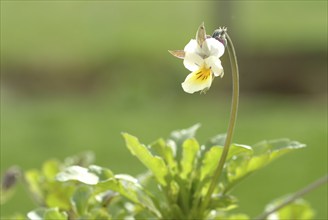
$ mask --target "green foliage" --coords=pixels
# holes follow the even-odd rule
[[[268,219],[296,219],[300,220],[313,219],[315,214],[308,202],[302,199],[298,199],[293,202],[287,205],[275,212],[271,214],[266,218]],[[267,205],[266,210],[269,211],[274,207],[275,207],[281,204],[287,197],[279,199],[278,199]]]
[[[125,174],[115,174],[107,168],[92,165],[92,156],[89,152],[80,156],[66,159],[63,163],[56,160],[49,160],[44,163],[41,170],[30,170],[25,172],[25,178],[29,191],[34,199],[42,208],[38,208],[28,213],[27,218],[32,219],[116,219],[122,218],[131,219],[153,218],[158,219],[187,219],[246,220],[251,219],[246,214],[234,213],[234,209],[238,206],[238,199],[230,194],[233,187],[243,179],[288,152],[304,147],[304,145],[297,142],[286,139],[261,142],[252,146],[237,144],[232,144],[224,168],[223,177],[216,187],[206,208],[202,206],[203,201],[222,153],[225,135],[217,135],[202,146],[194,137],[199,125],[195,125],[191,128],[172,132],[167,141],[161,138],[149,145],[144,145],[135,137],[126,133],[122,133],[128,149],[149,170],[138,178]],[[313,212],[305,202],[297,201],[273,214],[282,218],[293,217],[300,219],[309,219],[313,218]]]

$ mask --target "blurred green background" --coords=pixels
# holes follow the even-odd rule
[[[241,91],[241,100],[234,142],[252,145],[261,140],[287,137],[305,143],[308,147],[285,156],[244,181],[234,192],[240,199],[240,207],[237,211],[254,216],[262,212],[266,203],[277,197],[299,189],[327,173],[327,1],[157,1],[9,1],[1,0],[1,173],[12,165],[17,165],[25,169],[40,168],[43,161],[53,157],[61,159],[88,150],[95,152],[97,164],[111,168],[115,172],[138,174],[145,169],[130,155],[124,145],[120,132],[125,131],[138,136],[142,142],[149,143],[160,137],[167,137],[172,130],[188,127],[199,122],[203,124],[197,136],[202,142],[218,133],[224,133],[227,127],[230,107],[231,85],[229,63],[226,54],[222,60],[225,70],[225,77],[214,81],[213,86],[206,95],[190,95],[183,92],[180,84],[188,73],[180,61],[169,54],[167,49],[182,49],[194,36],[199,25],[204,21],[209,35],[220,26],[227,26],[236,48],[240,65]],[[1,216],[6,216],[17,212],[24,213],[35,207],[21,185],[14,198],[1,207]],[[327,219],[327,185],[304,197],[314,206],[318,219]]]

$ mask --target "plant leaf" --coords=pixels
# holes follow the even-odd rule
[[[252,147],[246,145],[236,144],[235,143],[230,146],[229,151],[227,156],[227,160],[229,160],[234,156],[236,156],[240,154],[252,155],[253,154],[253,150]]]
[[[59,181],[66,182],[64,181],[76,180],[83,183],[91,185],[94,185],[98,183],[99,181],[99,177],[95,174],[86,168],[78,166],[74,165],[76,166],[72,166],[68,167],[61,172],[57,174],[56,179]]]
[[[188,178],[191,171],[196,169],[195,165],[196,163],[196,157],[200,147],[198,143],[195,139],[187,139],[183,144],[183,153],[182,158],[180,163],[181,165],[181,170],[180,175],[182,179],[186,179]]]
[[[64,212],[60,212],[58,208],[48,208],[50,209],[46,209],[44,214],[44,218],[42,219],[47,220],[66,220],[68,219],[68,215]]]
[[[92,194],[92,190],[90,186],[86,185],[80,185],[75,191],[71,199],[71,202],[73,207],[76,212],[77,213],[81,216],[85,214],[86,214],[88,206],[88,202]]]
[[[158,216],[161,216],[160,212],[157,209],[151,199],[139,183],[138,180],[131,176],[124,174],[118,174],[120,175],[115,175],[115,177],[99,183],[96,186],[96,191],[97,193],[104,192],[110,190],[120,193],[121,195],[135,203],[141,205],[141,206],[146,208]]]
[[[166,186],[167,184],[165,177],[166,177],[168,173],[168,169],[164,161],[161,157],[155,156],[153,156],[149,150],[144,145],[139,142],[137,138],[133,136],[126,133],[123,133],[123,137],[125,138],[126,144],[131,153],[137,157],[153,174],[161,185]]]
[[[159,156],[163,157],[168,166],[171,173],[173,176],[177,171],[177,163],[175,160],[172,147],[168,146],[163,139],[159,139],[159,140],[155,142],[150,145],[151,149],[154,149]]]
[[[41,176],[42,176],[41,172],[35,169],[33,169],[25,172],[25,179],[28,185],[29,191],[32,193],[33,197],[37,202],[38,203],[42,204],[44,199],[43,196],[42,185],[40,181]]]
[[[287,205],[275,212],[271,214],[267,217],[268,220],[273,219],[289,219],[306,220],[310,220],[314,218],[315,214],[308,202],[303,199],[298,199],[293,202]],[[268,211],[280,204],[280,203],[284,201],[284,199],[278,199],[268,205],[267,204],[266,210]]]
[[[206,148],[209,148],[213,146],[224,146],[226,137],[226,134],[219,134],[213,137],[210,140],[209,139],[205,145]]]
[[[42,167],[42,172],[46,178],[50,181],[52,181],[54,180],[56,175],[60,170],[60,165],[59,161],[55,160],[49,160],[45,162]]]
[[[185,140],[192,138],[195,136],[196,132],[200,126],[200,124],[195,124],[189,128],[180,130],[176,130],[171,133],[168,141],[172,144],[172,142],[174,143],[174,147],[178,149],[179,150],[181,145],[183,144]]]
[[[218,146],[213,146],[205,153],[204,158],[202,162],[202,165],[200,169],[200,180],[203,181],[206,177],[211,178],[218,164],[220,158],[222,154],[223,148],[224,147]]]
[[[255,171],[264,167],[277,158],[291,151],[305,147],[305,145],[295,141],[291,141],[288,139],[278,139],[280,140],[263,141],[257,144],[252,147],[253,153],[249,147],[242,149],[238,149],[232,150],[240,153],[232,156],[230,160],[227,161],[226,168],[226,175],[229,183],[226,185],[225,190],[230,190],[230,188],[242,179]],[[245,145],[235,145],[235,147],[239,147]]]
[[[28,213],[27,216],[30,220],[67,220],[68,218],[67,214],[64,212],[60,212],[58,208],[38,208]]]
[[[108,179],[114,177],[114,175],[111,170],[110,170],[106,168],[95,165],[90,165],[88,168],[90,173],[95,174],[99,179],[99,181],[103,181]]]

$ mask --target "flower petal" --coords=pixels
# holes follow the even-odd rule
[[[204,64],[204,60],[197,54],[195,53],[187,52],[185,55],[185,57],[183,63],[186,68],[191,71],[195,71],[200,68]]]
[[[182,87],[184,91],[191,94],[198,91],[203,91],[201,90],[207,89],[211,86],[212,80],[212,74],[210,69],[206,69],[205,67],[202,68],[197,70],[191,73],[187,76],[185,80],[182,84]]]
[[[203,44],[204,44],[202,48],[203,48],[203,52],[209,57],[210,56],[217,56],[218,58],[222,56],[224,54],[225,48],[223,44],[219,41],[213,38],[209,38],[205,40]]]
[[[186,52],[190,52],[195,53],[198,46],[197,41],[195,39],[191,39],[193,40],[190,40],[188,44],[184,47],[184,51]]]
[[[216,76],[220,76],[223,77],[223,73],[224,73],[222,65],[220,59],[214,56],[211,56],[205,59],[205,65],[207,68],[211,68],[212,73]]]

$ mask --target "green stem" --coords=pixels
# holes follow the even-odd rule
[[[275,212],[284,207],[295,200],[301,197],[307,193],[310,192],[315,189],[324,184],[328,182],[328,175],[317,180],[299,191],[292,195],[286,199],[280,204],[266,212],[265,212],[254,219],[257,220],[264,220],[271,214]]]
[[[211,196],[215,189],[217,185],[223,169],[229,150],[232,140],[237,114],[239,98],[239,73],[237,59],[234,47],[229,35],[225,33],[227,41],[227,48],[231,65],[233,88],[231,108],[230,119],[226,138],[225,143],[221,157],[218,164],[206,195],[203,201],[201,210],[204,210],[207,206],[210,200]]]

